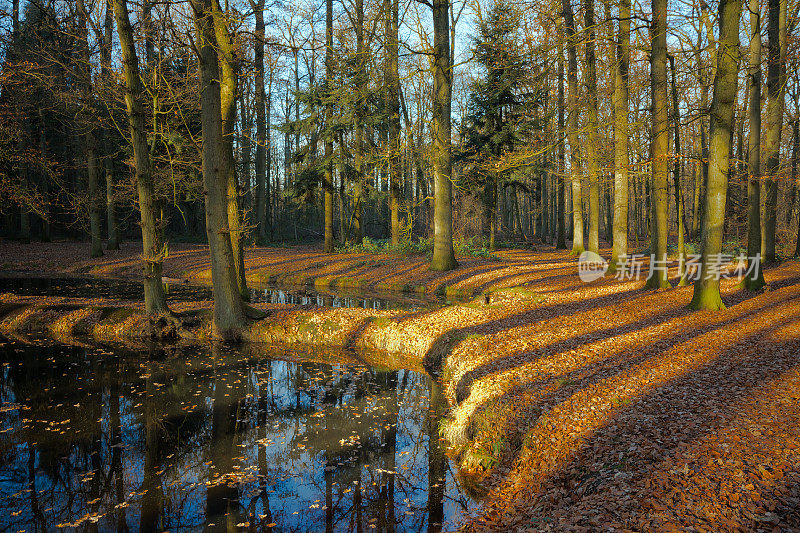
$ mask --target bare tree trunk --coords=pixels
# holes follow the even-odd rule
[[[353,228],[353,237],[356,244],[361,244],[363,240],[363,208],[364,164],[363,160],[364,142],[364,107],[365,64],[364,17],[364,11],[363,0],[356,0],[356,24],[357,56],[356,60],[357,68],[355,93],[356,91],[355,130],[355,161],[356,181],[354,185],[352,224]]]
[[[714,273],[719,267],[719,255],[722,249],[730,150],[733,113],[736,99],[739,53],[739,23],[742,5],[740,0],[721,0],[719,7],[720,28],[719,33],[719,47],[716,54],[717,65],[714,83],[714,95],[711,108],[709,164],[709,173],[703,224],[703,231],[700,278],[695,282],[693,297],[689,307],[695,309],[717,310],[725,308],[720,296],[719,287],[720,279]]]
[[[666,38],[667,0],[652,0],[651,45],[651,106],[652,120],[651,175],[652,219],[651,262],[661,268],[652,268],[646,284],[646,288],[661,288],[670,286],[666,267],[668,226],[667,213],[668,209],[669,125],[667,91],[667,42]]]
[[[240,197],[241,219],[245,226],[244,232],[253,227],[255,210],[254,186],[252,176],[251,168],[253,164],[252,133],[254,118],[254,101],[247,98],[248,94],[240,89],[239,100],[239,105],[241,109],[241,128],[239,136],[239,146],[242,172],[239,181],[241,193]],[[246,237],[245,241],[251,240]]]
[[[388,114],[388,161],[390,185],[390,199],[391,241],[393,246],[398,246],[400,239],[400,183],[401,179],[400,138],[399,72],[398,49],[399,0],[384,0],[386,44],[386,72],[387,94],[386,110]]]
[[[588,197],[589,209],[589,223],[588,250],[595,253],[599,253],[599,235],[600,215],[597,148],[599,144],[597,131],[598,115],[597,80],[595,45],[596,34],[594,16],[594,0],[583,0],[584,6],[584,18],[585,30],[588,34],[585,44],[585,78],[587,102],[587,113],[586,117],[587,137],[584,148],[589,184],[589,193]]]
[[[334,249],[333,216],[333,169],[332,165],[333,149],[333,132],[329,130],[325,140],[325,164],[323,190],[324,202],[324,252],[331,253]],[[326,88],[330,89],[334,75],[333,68],[333,0],[326,0],[326,39],[325,62],[325,80]],[[325,111],[326,115],[326,123],[330,123],[332,115],[331,105],[327,103]]]
[[[106,212],[108,240],[106,249],[113,250],[119,249],[121,238],[117,220],[115,186],[113,153],[114,149],[111,141],[109,131],[103,131],[103,137],[104,167],[106,191]],[[111,55],[113,43],[113,5],[112,0],[106,0],[106,8],[104,24],[104,34],[101,49],[102,77],[105,81],[111,79]]]
[[[264,0],[257,0],[257,2],[250,2],[255,14],[255,41],[254,60],[255,92],[256,141],[255,158],[255,209],[256,213],[255,222],[258,239],[263,242],[267,240],[267,227],[266,214],[268,206],[268,200],[266,192],[268,187],[268,182],[266,177],[267,157],[267,140],[265,108],[266,103],[264,58],[265,38],[264,7]]]
[[[800,119],[796,117],[793,123],[793,139],[791,161],[791,178],[790,182],[794,188],[798,186],[797,179],[798,153],[800,149]],[[800,257],[800,220],[798,223],[798,230],[796,243],[794,257]]]
[[[206,225],[211,257],[214,310],[213,329],[215,335],[224,338],[236,338],[246,322],[244,305],[238,283],[229,225],[228,206],[228,181],[223,162],[225,148],[223,144],[222,103],[217,39],[215,30],[212,4],[217,0],[191,0],[198,35],[201,94],[202,152],[202,165],[206,210]]]
[[[90,235],[91,242],[90,251],[90,257],[99,257],[103,255],[102,236],[102,204],[103,200],[100,187],[100,177],[101,171],[98,158],[98,143],[95,129],[92,80],[91,65],[91,49],[89,39],[89,15],[83,0],[77,0],[77,8],[80,19],[80,45],[82,52],[81,81],[85,104],[81,119],[82,126],[85,130],[84,139],[85,145],[86,169],[88,185],[88,199]]]
[[[630,30],[631,4],[630,0],[619,0],[619,21],[618,38],[616,46],[616,62],[614,88],[614,189],[612,254],[609,270],[613,272],[618,268],[619,262],[627,256],[628,246],[628,209],[629,165],[629,145],[628,141],[629,131],[628,117],[629,111],[629,94]]]
[[[235,131],[239,64],[226,15],[222,11],[218,0],[212,0],[211,5],[213,16],[214,29],[219,50],[217,54],[220,64],[220,86],[222,134],[218,164],[227,184],[227,203],[228,225],[238,288],[244,301],[249,301],[249,293],[246,281],[244,263],[244,246],[243,237],[244,225],[240,204],[240,188],[233,155],[233,146]]]
[[[452,172],[451,147],[451,111],[452,71],[450,59],[449,18],[450,0],[433,0],[434,62],[433,105],[432,127],[435,189],[434,194],[434,249],[430,266],[432,270],[444,271],[453,269],[458,265],[454,254],[452,232],[452,185],[450,180]]]
[[[272,170],[273,166],[272,153],[271,117],[272,109],[272,94],[274,71],[274,67],[270,65],[269,79],[266,100],[266,126],[265,149],[265,164],[266,162],[264,185],[264,202],[263,209],[264,231],[266,236],[271,239],[273,235],[273,219]],[[278,189],[277,184],[277,170],[275,188]]]
[[[768,54],[767,87],[768,95],[766,132],[764,142],[764,151],[766,155],[766,193],[764,218],[762,232],[761,254],[764,261],[770,263],[776,260],[775,240],[777,211],[778,177],[780,158],[781,136],[783,124],[785,89],[786,28],[787,6],[786,0],[769,0],[768,33]]]
[[[572,226],[573,230],[572,255],[580,255],[584,250],[584,236],[583,203],[578,151],[578,147],[580,143],[578,127],[578,100],[577,63],[577,47],[574,15],[570,0],[563,0],[563,15],[565,23],[565,35],[568,43],[567,48],[568,59],[567,68],[568,93],[567,106],[569,110],[568,119],[568,133],[570,148],[570,177],[572,193]]]
[[[748,270],[752,271],[753,275],[745,276],[742,281],[745,288],[749,290],[757,290],[764,286],[764,280],[760,262],[761,242],[761,196],[760,173],[761,124],[761,16],[759,0],[749,0],[750,17],[748,82],[750,102],[749,111],[748,164],[748,180],[747,245],[748,262],[755,261],[748,265]]]
[[[557,211],[556,249],[566,249],[565,230],[565,182],[566,178],[565,173],[566,168],[565,159],[565,118],[564,113],[565,109],[564,64],[564,35],[562,27],[559,33],[558,50],[558,135],[559,142],[558,149],[558,162],[557,195],[556,201]]]
[[[133,154],[142,232],[143,250],[142,254],[145,298],[145,306],[147,313],[151,315],[169,313],[162,282],[162,262],[167,250],[162,235],[162,228],[156,217],[154,190],[142,99],[143,89],[141,82],[132,29],[129,20],[126,0],[114,0],[114,13],[122,56],[126,86],[125,97],[133,150]]]
[[[676,69],[674,56],[670,55],[669,58],[671,68],[672,110],[673,144],[673,179],[676,208],[677,244],[678,261],[679,263],[678,269],[679,277],[678,286],[684,286],[688,284],[686,277],[685,266],[685,235],[684,212],[684,202],[681,181],[681,173],[680,156],[681,152],[680,137],[680,116],[678,104],[679,103],[676,82]]]

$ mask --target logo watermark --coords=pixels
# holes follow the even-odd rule
[[[705,280],[716,279],[741,279],[749,277],[753,280],[757,279],[761,262],[760,254],[750,257],[741,254],[737,256],[730,254],[719,253],[709,255],[704,274],[703,269],[702,256],[698,254],[689,254],[685,256],[683,267],[687,281],[698,281],[703,275]],[[643,254],[634,254],[620,257],[613,279],[622,280],[637,280],[649,278],[657,273],[667,271],[674,266],[681,267],[678,259],[657,258],[653,253],[649,257]],[[583,282],[588,283],[604,277],[608,269],[608,262],[597,253],[586,251],[579,256],[578,263],[578,275]],[[733,268],[722,268],[733,263]]]
[[[608,267],[608,262],[597,253],[589,251],[583,251],[578,258],[578,275],[583,282],[588,283],[604,277]]]

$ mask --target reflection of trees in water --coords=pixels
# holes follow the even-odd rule
[[[442,402],[440,390],[426,378],[409,372],[270,360],[216,346],[209,352],[151,350],[149,354],[56,348],[35,347],[24,353],[5,354],[20,361],[0,375],[3,401],[22,403],[30,407],[23,415],[34,422],[23,425],[20,412],[3,413],[4,428],[13,422],[16,429],[0,437],[3,469],[18,471],[19,488],[37,486],[25,502],[4,500],[2,506],[24,511],[16,518],[0,518],[34,532],[96,513],[99,522],[84,521],[81,528],[117,531],[196,528],[205,522],[207,529],[228,530],[245,521],[256,531],[270,531],[272,522],[283,530],[354,531],[440,530],[444,515],[446,460],[436,432],[442,408],[427,401]],[[30,446],[23,458],[7,440]]]
[[[430,379],[430,402],[426,424],[428,443],[428,502],[427,511],[429,532],[441,532],[444,515],[444,502],[446,467],[447,462],[442,444],[438,433],[439,422],[444,414],[444,398],[439,384]]]
[[[238,480],[231,477],[239,467],[236,463],[238,454],[236,446],[239,432],[240,411],[243,407],[242,400],[244,396],[242,379],[237,379],[237,374],[222,366],[214,377],[214,393],[213,398],[211,440],[208,446],[209,459],[212,463],[206,498],[207,531],[235,531],[240,521]],[[216,343],[212,349],[212,356],[216,361],[220,356],[220,348]]]

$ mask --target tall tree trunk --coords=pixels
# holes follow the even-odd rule
[[[770,263],[776,260],[775,240],[777,211],[778,177],[780,162],[781,135],[783,126],[783,118],[785,103],[785,69],[784,64],[786,56],[786,27],[787,5],[786,0],[769,0],[768,23],[768,54],[767,87],[768,95],[765,139],[764,140],[764,150],[766,158],[766,193],[764,219],[762,234],[761,254],[764,261]]]
[[[90,235],[91,242],[90,251],[90,257],[99,257],[103,255],[102,236],[102,208],[103,198],[101,194],[100,183],[101,170],[98,157],[98,144],[94,121],[95,116],[93,102],[94,98],[92,83],[91,50],[89,39],[89,14],[83,0],[77,0],[77,8],[80,19],[80,46],[82,51],[81,80],[84,102],[84,112],[81,118],[82,126],[86,133],[84,137],[88,188],[88,199]]]
[[[103,162],[105,177],[106,199],[106,216],[108,240],[106,249],[113,250],[119,249],[121,237],[117,219],[114,168],[114,162],[112,155],[115,151],[111,138],[110,130],[106,129],[103,133]],[[106,0],[106,5],[103,40],[101,50],[102,79],[107,80],[111,79],[111,57],[113,42],[114,17],[113,8],[113,0]]]
[[[42,242],[51,242],[52,238],[51,232],[50,213],[50,186],[49,177],[46,172],[40,172],[40,183],[45,202],[42,207],[41,224],[42,222],[41,235]],[[47,128],[45,127],[44,114],[40,107],[39,114],[40,127],[39,136],[39,151],[41,160],[46,162],[48,149],[47,136]]]
[[[145,126],[144,108],[142,103],[143,89],[141,82],[132,29],[129,20],[126,0],[114,0],[114,13],[122,56],[126,88],[125,96],[132,146],[139,207],[140,212],[143,249],[142,255],[145,299],[145,308],[149,315],[169,313],[162,282],[162,263],[167,251],[163,238],[161,225],[156,216],[153,179]]]
[[[239,63],[236,53],[226,14],[222,10],[218,0],[212,0],[213,23],[217,42],[221,77],[219,81],[221,105],[222,135],[218,163],[227,185],[227,216],[237,284],[242,298],[249,302],[249,293],[246,281],[244,263],[244,225],[240,203],[240,188],[235,166],[233,151],[235,132]]]
[[[270,64],[269,78],[266,99],[266,126],[265,149],[265,159],[264,202],[263,207],[264,235],[271,239],[273,235],[273,199],[272,190],[273,188],[272,175],[273,162],[272,157],[272,130],[271,125],[272,103],[272,93],[274,77],[274,68]],[[278,174],[276,170],[275,190],[278,190]]]
[[[793,185],[791,186],[797,188],[797,161],[800,141],[800,118],[795,118],[792,122],[792,165],[791,176],[789,182]],[[794,246],[794,257],[800,257],[800,222],[798,222],[797,231],[797,240]]]
[[[698,32],[696,51],[696,66],[698,73],[698,80],[700,84],[700,119],[699,123],[700,143],[700,159],[699,164],[701,169],[700,176],[695,171],[692,220],[692,229],[691,231],[693,238],[699,238],[700,230],[700,220],[702,216],[702,192],[705,186],[707,180],[708,168],[708,149],[707,128],[708,106],[708,84],[706,81],[705,66],[702,57],[702,27]]]
[[[334,251],[333,212],[333,165],[332,161],[333,155],[333,133],[330,123],[332,116],[331,104],[327,102],[325,111],[326,115],[326,124],[328,124],[328,132],[325,139],[325,163],[323,189],[324,201],[324,250],[326,254]],[[334,58],[333,53],[333,0],[326,0],[326,39],[325,62],[325,81],[326,89],[331,90],[334,76],[333,65]]]
[[[541,205],[542,233],[542,238],[543,242],[548,242],[550,229],[549,226],[549,189],[548,187],[549,175],[548,171],[541,174]],[[517,192],[515,188],[515,200],[517,212],[519,212],[519,206],[517,201]],[[522,225],[520,221],[519,228],[515,228],[515,233],[517,229],[522,229]],[[549,156],[547,164],[549,164]]]
[[[364,17],[363,0],[356,0],[356,26],[357,54],[356,61],[357,67],[355,92],[356,96],[355,123],[355,164],[356,180],[354,184],[352,221],[353,237],[356,244],[361,244],[363,240],[363,191],[365,175],[364,156],[364,135],[365,77],[365,64]]]
[[[240,91],[239,98],[239,105],[241,109],[241,129],[238,137],[241,163],[241,175],[239,179],[239,185],[242,192],[240,196],[241,219],[247,228],[253,227],[255,209],[254,187],[251,169],[253,164],[252,135],[252,130],[254,119],[254,102],[249,100],[245,91]]]
[[[629,94],[630,32],[631,0],[619,0],[619,24],[616,48],[616,67],[614,73],[614,189],[612,254],[609,269],[613,272],[618,268],[619,262],[627,256],[628,246],[628,198],[629,176],[629,145],[628,141],[629,129],[628,121],[629,107]]]
[[[450,0],[433,0],[433,18],[434,44],[433,57],[434,67],[432,128],[435,190],[434,191],[434,246],[430,269],[441,271],[451,270],[457,266],[453,247],[452,228],[452,185],[450,180],[452,171],[451,148],[451,110],[452,72],[450,60],[449,20]]]
[[[722,250],[727,185],[730,168],[729,162],[732,124],[737,88],[739,52],[739,23],[742,7],[741,0],[721,0],[719,7],[720,28],[719,33],[719,47],[716,54],[717,65],[714,82],[714,93],[711,110],[709,164],[709,173],[707,191],[705,197],[700,277],[695,283],[693,297],[689,307],[695,309],[717,310],[725,308],[719,292],[720,277],[714,273],[719,269],[719,255]]]
[[[254,59],[255,93],[254,97],[256,124],[255,175],[255,203],[256,219],[255,223],[258,239],[263,242],[267,240],[267,225],[266,216],[268,200],[266,192],[268,185],[266,175],[267,159],[265,101],[266,102],[264,57],[265,41],[264,0],[259,0],[255,2],[250,2],[255,14],[255,42]]]
[[[597,148],[599,144],[597,128],[598,115],[597,80],[595,45],[596,34],[594,18],[594,0],[583,0],[584,6],[584,19],[585,29],[588,34],[585,43],[585,78],[587,102],[587,113],[586,118],[587,136],[584,148],[589,186],[588,202],[589,206],[589,223],[588,250],[595,253],[599,253],[599,235],[600,215]]]
[[[570,178],[572,193],[572,226],[573,232],[572,255],[580,255],[584,250],[584,237],[583,204],[578,148],[580,143],[578,127],[578,108],[577,55],[577,44],[573,9],[570,0],[563,0],[563,15],[565,23],[565,35],[568,43],[567,48],[568,61],[567,66],[568,96],[567,102],[568,114],[568,133],[570,148]]]
[[[761,15],[759,0],[749,0],[750,19],[748,79],[750,104],[749,109],[748,164],[748,183],[747,240],[748,270],[753,274],[743,277],[743,286],[749,290],[757,290],[764,286],[764,281],[760,258],[761,248],[761,186],[760,182],[761,116]]]
[[[671,71],[673,146],[673,182],[676,206],[677,248],[679,266],[678,270],[679,276],[678,286],[684,286],[688,284],[685,269],[685,235],[684,212],[684,202],[681,181],[681,171],[680,118],[678,94],[676,84],[676,68],[674,55],[669,55]]]
[[[652,48],[650,60],[651,66],[651,112],[652,116],[651,175],[652,216],[651,245],[651,271],[646,284],[646,288],[660,288],[670,286],[667,269],[668,204],[669,140],[669,125],[667,91],[667,44],[666,33],[667,11],[667,0],[652,0],[652,20],[650,29]]]
[[[557,67],[558,77],[558,137],[559,141],[558,150],[558,167],[556,208],[557,214],[556,227],[556,249],[566,249],[565,228],[565,182],[566,178],[565,173],[566,169],[565,154],[565,117],[564,56],[564,33],[562,27],[559,32],[558,51],[558,63]]]
[[[224,338],[236,338],[246,321],[245,310],[238,283],[228,215],[228,180],[222,160],[225,156],[221,104],[220,75],[217,38],[215,33],[213,7],[217,0],[191,0],[195,18],[199,47],[199,64],[201,89],[202,165],[206,210],[206,227],[210,249],[214,306],[213,330],[215,335]]]
[[[96,136],[90,131],[86,136],[86,143],[87,171],[89,202],[90,224],[90,234],[91,240],[90,257],[100,257],[103,255],[102,232],[102,212],[105,202],[100,185],[101,169],[98,159],[97,152],[97,143]]]
[[[798,153],[800,150],[800,119],[796,117],[793,123],[793,139],[791,161],[791,183],[793,187],[798,187],[797,179]],[[797,239],[795,248],[794,257],[800,257],[800,218],[799,216]]]
[[[387,95],[386,110],[388,117],[388,162],[390,185],[390,199],[391,241],[393,246],[398,246],[400,241],[400,198],[401,192],[400,188],[401,174],[400,145],[399,65],[398,54],[398,48],[399,0],[384,0],[386,44],[386,71]]]

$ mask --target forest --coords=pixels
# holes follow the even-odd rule
[[[363,530],[563,531],[600,529],[789,530],[799,526],[800,410],[795,391],[800,384],[800,175],[800,1],[781,0],[0,0],[0,357],[12,370],[0,380],[0,471],[33,480],[19,491],[36,493],[36,477],[48,476],[51,506],[73,501],[57,516],[40,510],[39,502],[0,498],[1,524],[44,530],[117,519],[117,528],[179,529],[184,517],[233,530]],[[121,489],[72,487],[64,495],[21,411],[39,365],[38,352],[60,362],[66,352],[85,362],[76,370],[65,363],[62,376],[91,377],[96,354],[115,354],[123,368],[136,368],[130,358],[148,359],[123,379],[104,363],[93,407],[125,415],[125,395],[151,397],[162,381],[202,382],[212,409],[195,411],[186,388],[164,404],[127,412],[142,433],[124,438],[144,449],[144,479],[127,487],[146,486],[135,518]],[[265,445],[270,412],[301,423],[326,424],[326,411],[363,409],[371,421],[311,448],[275,425],[274,442],[324,466],[316,488],[276,484],[283,511],[249,495],[266,495],[271,463],[245,450]],[[213,450],[225,438],[224,472],[190,467],[209,486],[207,498],[181,492],[170,457],[148,448],[153,441],[181,456],[182,417],[194,417],[192,438]],[[109,448],[93,469],[123,480],[131,477]],[[413,478],[403,479],[397,451],[421,438],[415,452]],[[213,380],[236,373],[235,401],[214,393]],[[265,387],[273,358],[290,400]],[[382,413],[399,395],[428,413]],[[59,439],[59,446],[84,450],[79,437]],[[199,378],[189,362],[223,374]],[[250,422],[240,427],[236,414],[247,408]],[[400,418],[410,441],[396,441]],[[394,497],[394,488],[405,491],[407,510]],[[40,335],[57,344],[37,352]],[[335,478],[355,486],[336,494]],[[189,507],[171,508],[171,491]],[[335,455],[347,447],[348,471]],[[330,424],[347,424],[339,411]]]
[[[657,258],[702,251],[707,260],[729,249],[746,249],[748,261],[770,263],[799,252],[797,195],[798,89],[793,35],[798,9],[784,1],[707,4],[703,2],[631,6],[629,2],[565,3],[499,1],[461,3],[389,0],[370,3],[191,2],[15,1],[3,12],[0,157],[5,235],[19,240],[89,239],[93,258],[129,239],[143,240],[145,279],[157,280],[169,240],[209,242],[221,295],[243,289],[242,249],[253,244],[319,241],[326,252],[342,249],[386,249],[430,254],[432,270],[454,269],[456,249],[493,251],[501,244],[549,243],[577,254],[610,245],[612,273],[631,246]],[[696,307],[719,308],[718,291],[700,277]],[[649,275],[648,286],[665,287],[667,275]],[[755,289],[763,283],[761,274],[746,282]],[[162,308],[155,293],[147,306]]]

